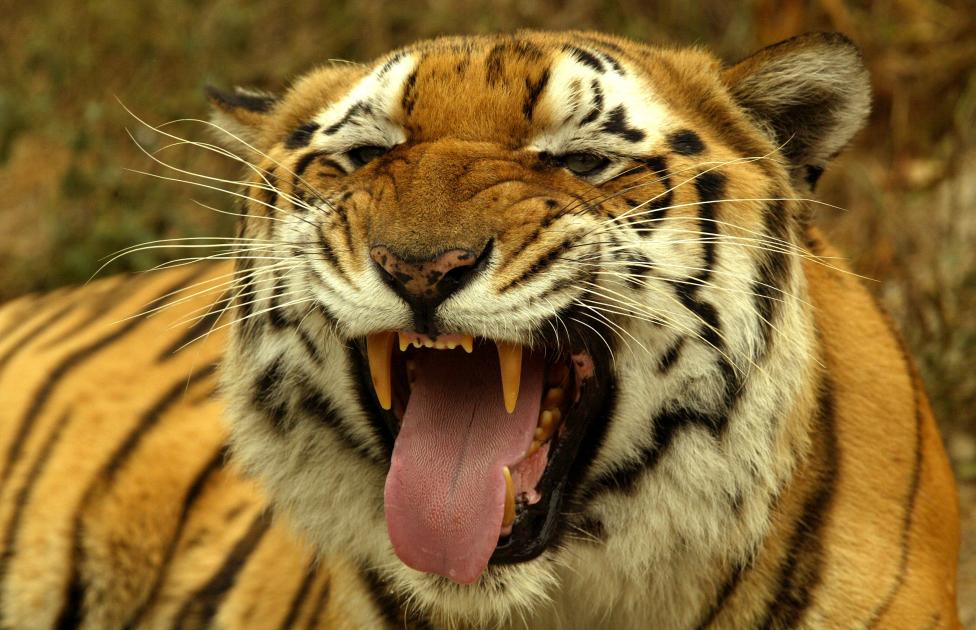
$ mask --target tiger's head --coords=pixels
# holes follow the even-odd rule
[[[863,123],[870,103],[866,75],[856,49],[841,35],[810,35],[783,42],[728,68],[700,49],[660,49],[597,33],[525,33],[503,36],[447,38],[418,43],[365,65],[338,63],[312,71],[280,97],[251,91],[211,92],[216,124],[251,173],[240,231],[232,341],[223,366],[236,457],[265,484],[277,509],[321,552],[350,555],[431,614],[471,621],[494,620],[573,598],[603,607],[646,600],[678,611],[714,586],[703,567],[740,562],[756,549],[767,528],[770,506],[806,447],[806,426],[790,419],[815,398],[810,376],[819,366],[801,262],[809,204],[802,200],[824,168]]]

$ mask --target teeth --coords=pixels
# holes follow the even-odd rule
[[[367,353],[371,378],[378,400],[382,408],[387,410],[391,409],[391,357],[395,334],[390,332],[372,334],[367,337]]]
[[[508,527],[514,522],[515,514],[515,499],[514,486],[509,468],[505,465],[503,472],[506,484],[506,489],[503,522],[503,527]]]
[[[402,332],[398,332],[398,336],[399,350],[402,352],[407,350],[411,343],[410,340],[406,334]]]
[[[473,352],[473,337],[469,335],[466,335],[461,338],[460,344],[467,354]]]
[[[564,389],[557,387],[553,387],[547,391],[542,407],[547,408],[556,408],[560,406],[564,398]]]
[[[497,346],[501,375],[503,394],[506,409],[509,414],[514,412],[518,398],[522,363],[522,346],[503,342],[497,342]]]

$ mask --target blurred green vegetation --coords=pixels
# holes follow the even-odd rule
[[[527,28],[593,28],[659,44],[704,45],[731,62],[763,46],[809,30],[843,31],[860,45],[871,72],[875,95],[871,124],[825,176],[818,196],[845,211],[821,211],[820,222],[859,272],[880,282],[867,282],[898,323],[924,377],[956,470],[962,480],[976,480],[976,197],[976,9],[971,0],[803,0],[727,2],[723,0],[618,0],[293,0],[287,3],[89,0],[84,2],[0,0],[0,299],[87,280],[105,256],[126,246],[161,238],[231,234],[230,217],[209,211],[192,201],[230,210],[229,196],[128,171],[172,176],[145,156],[127,134],[127,128],[148,151],[159,151],[166,143],[126,112],[125,107],[154,125],[181,118],[206,118],[203,85],[244,85],[279,91],[294,77],[329,59],[367,60],[415,39],[451,33],[478,33]],[[181,169],[234,178],[239,169],[205,151],[182,149],[159,154]],[[967,605],[967,593],[976,594],[976,530],[963,551],[960,587],[963,618],[976,624],[976,604]],[[124,257],[104,273],[145,269],[183,254],[180,250],[153,249]],[[962,485],[964,515],[976,521],[976,484]],[[180,131],[203,141],[208,137],[203,127],[182,126]]]

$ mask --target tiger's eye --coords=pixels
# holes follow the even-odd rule
[[[600,172],[609,164],[610,160],[603,156],[591,153],[581,152],[576,153],[571,153],[561,156],[560,161],[563,166],[578,176],[585,176],[594,175]]]
[[[368,146],[355,147],[347,152],[348,157],[355,167],[360,167],[377,158],[385,154],[390,149],[380,146]]]

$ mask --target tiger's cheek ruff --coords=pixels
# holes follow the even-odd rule
[[[623,626],[655,619],[665,626],[690,627],[712,620],[782,529],[782,505],[797,474],[823,453],[814,426],[826,378],[802,261],[803,201],[796,199],[796,174],[808,166],[770,160],[777,150],[739,109],[776,109],[784,104],[723,88],[716,78],[689,71],[689,59],[713,66],[701,55],[676,56],[659,67],[645,68],[641,57],[598,38],[542,49],[535,42],[489,41],[482,50],[450,42],[400,51],[362,73],[335,102],[304,114],[284,138],[275,175],[290,191],[267,199],[281,221],[247,226],[252,234],[279,238],[301,258],[301,265],[273,269],[255,279],[256,310],[271,303],[272,315],[239,335],[224,380],[239,418],[234,431],[235,453],[268,487],[275,503],[319,550],[350,553],[381,577],[397,596],[443,624],[576,623],[586,615]],[[404,246],[403,260],[421,267],[425,256],[454,250],[487,251],[476,275],[432,310],[437,331],[497,343],[533,345],[557,356],[582,338],[607,354],[595,362],[611,390],[588,422],[564,503],[558,504],[559,529],[536,558],[515,564],[488,564],[477,584],[463,587],[437,575],[411,570],[394,555],[384,522],[384,484],[402,418],[384,410],[367,349],[370,339],[413,329],[417,311],[390,289],[398,281],[370,261],[369,251]],[[468,122],[455,92],[471,83],[480,86],[470,100],[500,110],[493,88],[517,115],[511,136],[493,137],[506,117]],[[570,175],[566,154],[594,155],[598,170]],[[822,160],[823,147],[806,144],[789,152],[789,159]],[[354,147],[384,147],[371,165]],[[463,229],[445,229],[443,217],[465,224]],[[693,87],[666,83],[683,74]],[[274,309],[291,295],[300,303]],[[445,64],[445,50],[462,61]]]

